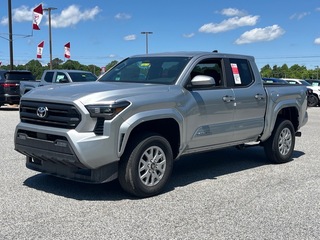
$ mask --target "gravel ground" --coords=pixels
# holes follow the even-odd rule
[[[13,136],[15,127],[19,120],[17,108],[2,108],[0,110],[0,150],[1,156],[0,195],[0,239],[169,239],[300,239],[320,239],[320,159],[318,155],[320,122],[319,114],[320,108],[309,108],[309,122],[301,129],[302,137],[296,139],[296,146],[294,154],[294,161],[280,165],[269,164],[261,147],[254,147],[242,151],[232,148],[186,157],[176,162],[171,180],[165,192],[161,195],[145,199],[135,199],[123,192],[117,182],[95,185],[74,182],[42,174],[26,169],[24,156],[14,150]]]

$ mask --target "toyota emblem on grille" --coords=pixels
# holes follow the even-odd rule
[[[43,118],[47,117],[48,113],[48,108],[46,107],[38,107],[37,112],[37,116],[41,118]]]

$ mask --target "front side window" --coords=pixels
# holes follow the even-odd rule
[[[135,82],[139,83],[162,84],[174,84],[180,75],[182,71],[190,59],[186,57],[138,57],[136,58],[129,58],[125,60],[117,65],[112,69],[100,77],[98,81],[105,82]]]
[[[221,60],[215,59],[207,59],[198,63],[194,68],[191,73],[190,79],[191,77],[191,79],[198,75],[203,75],[212,77],[215,81],[215,86],[223,86],[222,77]]]
[[[58,83],[64,83],[69,82],[67,77],[64,73],[60,72],[57,72],[55,82]]]

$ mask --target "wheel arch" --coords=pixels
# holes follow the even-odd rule
[[[181,139],[182,123],[183,119],[178,115],[173,116],[172,114],[164,114],[158,115],[148,114],[148,116],[139,117],[135,116],[134,118],[129,119],[122,124],[120,128],[119,135],[119,140],[118,144],[119,148],[119,157],[123,154],[128,143],[138,135],[144,132],[153,132],[158,134],[166,138],[170,144],[173,154],[174,159],[179,155],[179,151],[181,143]]]
[[[284,119],[291,121],[294,127],[294,129],[296,132],[299,128],[299,112],[296,107],[286,107],[288,108],[284,108],[279,111],[275,122],[279,119],[281,118]]]
[[[298,131],[298,130],[300,126],[301,116],[299,115],[299,111],[296,106],[289,106],[281,108],[275,110],[275,117],[270,118],[266,117],[265,119],[266,123],[266,127],[264,133],[260,139],[260,141],[264,142],[265,141],[269,138],[274,130],[276,123],[279,119],[283,119],[291,121],[293,125],[295,132]]]

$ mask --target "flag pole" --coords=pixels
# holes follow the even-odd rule
[[[50,7],[49,8],[45,8],[42,10],[48,11],[49,17],[49,43],[50,59],[50,70],[52,70],[52,43],[51,28],[51,10],[54,10],[58,8]]]

